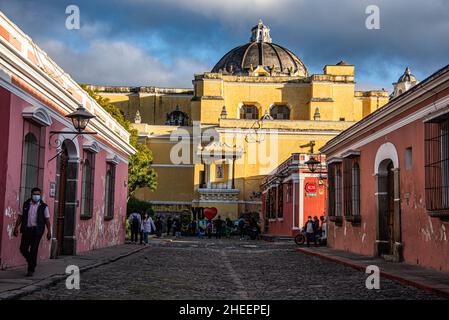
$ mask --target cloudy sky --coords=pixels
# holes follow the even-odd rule
[[[0,0],[0,10],[36,41],[53,59],[79,82],[106,85],[152,85],[170,87],[191,87],[193,74],[209,71],[220,58],[231,49],[249,41],[250,29],[261,19],[270,27],[273,41],[292,50],[306,65],[311,73],[321,73],[324,64],[334,64],[342,59],[356,66],[356,79],[359,89],[385,88],[391,91],[391,85],[402,73],[406,66],[410,66],[414,74],[421,80],[443,66],[449,64],[449,0],[338,0],[117,0],[53,0]],[[81,15],[81,27],[78,31],[65,29],[66,7],[71,4],[78,5]],[[368,16],[365,12],[368,5],[377,5],[380,10],[380,30],[368,30],[364,24]]]

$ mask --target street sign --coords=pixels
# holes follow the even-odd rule
[[[308,182],[310,183],[306,183],[305,188],[306,192],[309,193],[316,193],[317,189],[316,184],[314,183]]]

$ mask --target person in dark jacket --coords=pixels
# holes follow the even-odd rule
[[[131,213],[128,219],[129,225],[130,223],[131,233],[131,243],[136,244],[137,244],[138,240],[139,235],[140,237],[140,241],[142,244],[143,238],[143,234],[141,234],[141,224],[142,222],[140,213],[136,212],[132,212],[134,213]]]
[[[158,216],[156,217],[155,226],[156,230],[155,231],[157,237],[160,238],[162,235],[162,227],[163,225],[162,220],[160,216]]]
[[[316,238],[314,237],[315,231],[315,224],[313,221],[311,216],[309,216],[307,221],[304,226],[304,229],[306,233],[307,246],[310,246],[310,242],[313,240],[316,246]]]
[[[40,241],[47,227],[47,240],[51,240],[51,231],[50,218],[48,206],[45,202],[42,201],[41,195],[41,191],[38,187],[31,190],[31,198],[25,201],[22,212],[19,214],[13,233],[17,238],[19,231],[19,227],[22,235],[20,247],[20,251],[26,260],[28,265],[26,276],[32,276],[35,271],[37,263],[38,250]]]
[[[220,214],[216,220],[215,219],[216,236],[217,239],[220,239],[222,234],[223,220],[222,221]]]
[[[167,219],[166,223],[167,227],[167,236],[170,236],[170,231],[172,227],[173,221],[171,217],[169,216]]]
[[[313,220],[314,226],[314,237],[316,243],[318,239],[320,234],[320,222],[317,216],[314,216]]]

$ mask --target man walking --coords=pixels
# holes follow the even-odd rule
[[[128,219],[131,229],[131,243],[133,244],[137,244],[139,234],[142,239],[143,234],[141,235],[141,224],[142,226],[141,220],[141,216],[138,212],[135,212],[131,213]]]
[[[316,245],[316,238],[314,237],[315,231],[315,224],[313,221],[311,216],[309,216],[307,221],[305,224],[304,228],[306,233],[307,245],[307,246],[311,246],[310,245],[311,240],[313,240]]]
[[[19,231],[19,226],[22,235],[20,247],[20,251],[28,263],[27,276],[32,276],[35,270],[37,263],[38,250],[40,241],[45,231],[45,226],[47,229],[47,240],[51,240],[51,231],[49,210],[47,204],[42,201],[41,196],[41,191],[38,187],[31,190],[31,198],[26,201],[23,206],[23,211],[19,214],[13,233],[17,238]]]

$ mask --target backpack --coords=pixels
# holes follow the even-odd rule
[[[131,221],[131,226],[134,228],[139,228],[139,220],[137,215],[133,215],[132,222]]]

